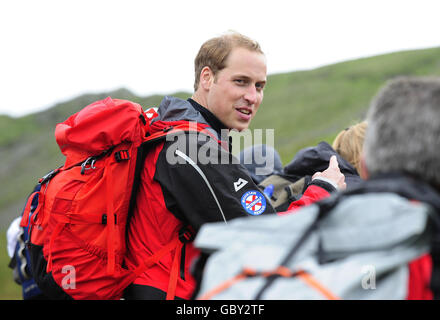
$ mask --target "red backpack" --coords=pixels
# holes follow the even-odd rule
[[[150,134],[150,120],[158,115],[153,109],[149,110],[151,117],[147,116],[140,105],[129,101],[109,98],[91,104],[56,126],[55,134],[57,142],[66,159],[64,165],[41,178],[39,190],[30,196],[24,210],[21,226],[29,226],[30,240],[29,247],[33,276],[40,289],[50,298],[85,299],[121,299],[123,290],[150,266],[157,262],[165,254],[176,248],[180,244],[179,235],[171,242],[134,270],[128,270],[123,264],[126,248],[126,226],[134,206],[140,175],[148,145],[163,138],[168,134],[191,130],[202,131],[207,126],[182,122],[161,132]],[[177,279],[171,274],[168,298],[173,299]],[[189,233],[180,237],[189,238]]]

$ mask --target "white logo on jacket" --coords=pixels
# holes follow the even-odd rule
[[[244,178],[239,178],[235,183],[234,181],[234,186],[235,192],[236,192],[243,188],[243,187],[249,182],[243,179]]]

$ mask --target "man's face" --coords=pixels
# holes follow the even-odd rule
[[[251,120],[255,115],[263,98],[263,89],[266,83],[266,74],[267,70],[265,57],[263,54],[238,47],[232,50],[226,62],[226,67],[213,76],[209,83],[205,107],[211,111],[222,123],[230,129],[245,130],[250,124]]]

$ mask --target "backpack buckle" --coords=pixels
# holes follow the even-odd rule
[[[140,114],[139,117],[143,124],[146,125],[147,125],[147,122],[143,114]]]
[[[118,162],[125,161],[130,159],[129,151],[127,150],[121,150],[114,153],[114,155],[117,163]]]
[[[101,223],[102,225],[106,225],[107,223],[107,215],[108,214],[104,213],[101,218]],[[118,215],[114,214],[114,223],[116,226],[117,222],[117,216]]]
[[[179,231],[179,239],[182,243],[186,243],[191,242],[195,239],[195,234],[193,230],[190,226],[183,226]]]

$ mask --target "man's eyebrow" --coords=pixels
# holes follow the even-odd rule
[[[238,78],[250,80],[251,78],[249,76],[241,74],[237,74],[233,77]]]
[[[233,77],[238,78],[246,80],[252,80],[252,78],[246,75],[240,74],[238,74]],[[264,85],[267,81],[267,79],[262,79],[264,80],[257,80],[256,83],[264,83]]]

